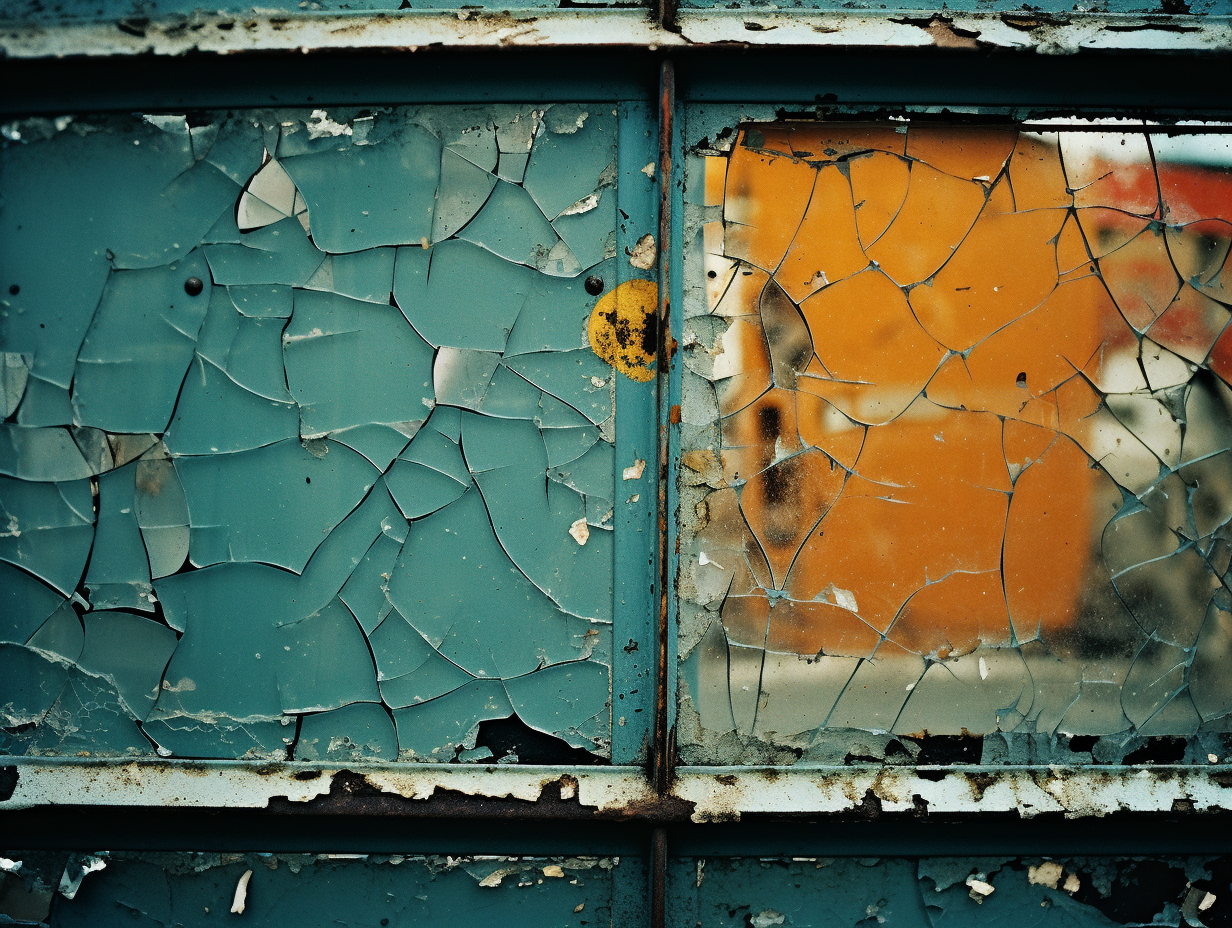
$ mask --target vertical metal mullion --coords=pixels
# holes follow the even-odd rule
[[[660,826],[652,829],[650,855],[650,918],[651,928],[666,928],[667,841],[666,829]]]
[[[674,134],[675,77],[673,61],[666,59],[661,66],[659,105],[659,141],[658,162],[659,184],[658,249],[657,364],[656,390],[658,427],[657,468],[657,639],[654,718],[650,774],[652,783],[660,796],[666,795],[670,787],[672,763],[669,729],[669,600],[672,590],[670,566],[668,501],[670,413],[670,309],[673,171],[672,146]]]
[[[617,423],[615,440],[616,460],[621,463],[614,476],[621,499],[614,498],[614,551],[612,685],[612,764],[647,766],[652,755],[657,638],[654,560],[656,556],[655,491],[657,442],[655,381],[639,382],[613,371]],[[655,164],[658,156],[655,123],[658,105],[651,94],[644,93],[640,99],[618,101],[617,207],[616,217],[617,255],[628,255],[645,233],[657,233],[657,181],[645,173],[646,164]],[[653,278],[653,272],[637,268],[616,257],[609,286],[617,289],[632,279]],[[646,468],[634,484],[624,484],[620,470],[641,460]]]
[[[674,62],[669,58],[663,60],[660,68],[658,154],[659,208],[657,232],[658,254],[658,284],[656,366],[656,402],[658,441],[656,462],[657,520],[657,632],[654,689],[655,698],[649,776],[658,796],[666,797],[670,789],[674,764],[671,728],[669,723],[671,620],[670,602],[673,591],[671,567],[669,502],[671,411],[671,305],[673,221],[672,209],[675,88]],[[667,838],[665,829],[661,826],[651,829],[649,870],[650,928],[666,928]],[[661,0],[660,12],[671,0]]]

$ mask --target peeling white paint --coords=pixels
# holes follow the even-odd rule
[[[1037,866],[1030,866],[1028,870],[1028,883],[1040,885],[1055,889],[1063,873],[1062,865],[1052,861],[1046,861]]]
[[[572,205],[563,210],[559,216],[566,216],[583,214],[592,210],[598,206],[600,199],[600,193],[591,193],[580,199]]]
[[[750,924],[755,928],[771,928],[774,926],[783,925],[785,921],[785,916],[773,909],[766,909],[750,917]]]
[[[344,135],[349,136],[353,135],[353,130],[350,125],[331,120],[324,109],[317,109],[312,111],[309,121],[305,123],[308,129],[309,139],[316,139],[324,137],[336,137]]]
[[[233,914],[242,914],[245,910],[248,886],[253,874],[253,870],[247,870],[239,879],[235,891],[230,911]]]
[[[580,546],[584,546],[589,539],[590,534],[588,524],[584,517],[573,522],[569,529],[569,533]]]
[[[965,882],[969,889],[969,896],[978,903],[982,903],[985,898],[993,893],[996,889],[991,884],[974,876],[968,876]]]
[[[927,780],[908,768],[680,767],[671,793],[674,800],[683,802],[695,821],[728,820],[752,812],[844,813],[860,807],[870,790],[886,813],[911,813],[922,799],[931,812],[1013,812],[1026,819],[1042,813],[1062,813],[1070,817],[1099,816],[1118,811],[1171,812],[1176,801],[1189,803],[1195,812],[1232,808],[1232,766],[1187,766],[1121,767],[926,767]],[[235,761],[148,760],[127,762],[15,757],[5,761],[17,767],[18,779],[12,798],[0,803],[0,810],[63,805],[264,808],[274,796],[303,803],[328,793],[334,776],[343,768],[359,774],[376,791],[425,801],[439,789],[475,796],[536,801],[552,784],[559,784],[561,797],[604,813],[655,800],[643,769],[635,767],[573,768],[563,778],[560,768],[535,765],[493,765],[462,768],[427,764],[392,765],[284,763],[253,765]]]
[[[499,886],[505,876],[518,871],[514,870],[497,869],[479,881],[479,886],[489,888]]]
[[[1047,54],[1072,54],[1084,49],[1165,49],[1171,51],[1216,51],[1232,45],[1232,24],[1227,17],[1084,13],[1068,13],[1066,22],[1049,22],[1045,15],[949,12],[931,21],[883,13],[793,10],[680,10],[677,31],[665,30],[650,20],[642,9],[562,10],[507,12],[408,10],[380,18],[364,14],[266,11],[243,17],[244,29],[237,29],[234,14],[200,12],[154,17],[133,34],[116,29],[114,21],[10,24],[0,36],[0,50],[10,58],[154,54],[176,56],[192,53],[228,54],[245,51],[281,51],[309,53],[319,50],[398,48],[413,52],[428,46],[482,47],[627,46],[651,49],[716,44],[771,47],[920,47],[946,44],[950,36],[972,46],[1032,50]]]
[[[649,270],[654,267],[657,260],[657,247],[653,235],[648,233],[639,238],[629,253],[629,264],[635,268],[642,270]]]

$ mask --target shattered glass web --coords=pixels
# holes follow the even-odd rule
[[[1223,135],[1178,136],[1076,132],[1043,134],[936,126],[842,127],[779,123],[742,126],[729,146],[695,155],[686,232],[693,244],[683,347],[681,640],[683,758],[700,763],[874,759],[918,760],[925,736],[987,736],[972,761],[1083,760],[1073,735],[1095,745],[1095,760],[1120,760],[1151,736],[1191,740],[1173,759],[1218,760],[1231,706],[1232,601],[1228,591],[1232,506],[1232,288],[1232,139]]]
[[[614,375],[587,345],[588,275],[614,280],[616,116],[612,105],[236,113],[204,121],[176,116],[23,122],[5,126],[3,169],[7,193],[0,234],[0,371],[5,417],[0,429],[0,744],[4,753],[519,761],[516,752],[475,745],[479,723],[502,719],[578,758],[610,755]]]

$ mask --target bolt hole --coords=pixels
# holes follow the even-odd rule
[[[713,279],[717,278],[717,272],[713,270],[707,271],[707,276],[709,279]]]
[[[604,289],[604,281],[599,276],[590,276],[585,281],[584,286],[587,293],[591,295],[598,295],[602,293]]]
[[[191,296],[196,296],[202,293],[204,286],[202,280],[196,277],[191,277],[185,281],[184,288],[186,293]]]
[[[17,284],[12,284],[9,288],[9,293],[12,295],[17,295],[20,291],[20,286]]]
[[[306,477],[305,480],[306,484],[310,484],[311,483],[311,479],[310,477]]]
[[[1021,372],[1017,375],[1016,382],[1017,387],[1026,389],[1027,384],[1027,376],[1026,372]]]

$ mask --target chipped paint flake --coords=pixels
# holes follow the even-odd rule
[[[253,875],[253,870],[246,870],[240,877],[235,888],[232,903],[230,909],[231,914],[242,914],[245,910],[247,899],[248,887]]]
[[[589,539],[590,533],[587,521],[584,517],[572,523],[569,529],[569,533],[580,546],[585,545]]]
[[[649,270],[655,266],[658,252],[653,234],[647,233],[639,238],[629,254],[629,263],[632,267],[642,270]]]
[[[766,909],[750,917],[749,922],[752,928],[772,928],[775,926],[783,925],[785,921],[785,916],[773,909]]]

